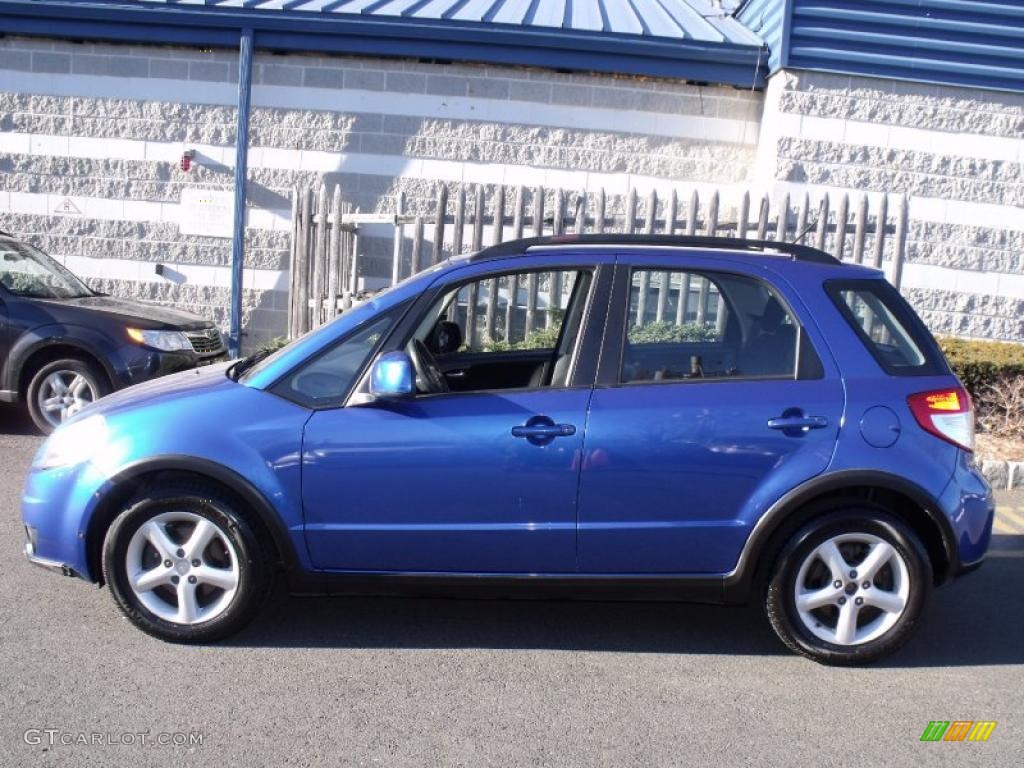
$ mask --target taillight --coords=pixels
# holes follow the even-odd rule
[[[928,432],[967,451],[974,451],[974,420],[972,403],[968,394],[962,387],[913,394],[908,397],[908,404],[919,425]]]

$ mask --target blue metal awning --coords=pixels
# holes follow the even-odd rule
[[[748,0],[737,10],[737,19],[756,32],[769,44],[771,72],[786,68],[836,72],[935,83],[1024,92],[1024,2],[1020,0]]]
[[[763,87],[768,58],[762,40],[729,15],[731,4],[704,0],[3,0],[0,4],[0,28],[4,33],[192,45],[237,45],[241,29],[252,28],[257,49],[440,59],[667,77],[745,87]]]

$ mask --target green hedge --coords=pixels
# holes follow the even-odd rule
[[[989,386],[1004,378],[1016,376],[1024,376],[1024,345],[1008,343],[981,341],[972,341],[950,338],[939,338],[939,343],[956,374],[962,381],[977,404],[986,399],[986,391]]]

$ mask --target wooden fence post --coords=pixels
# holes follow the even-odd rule
[[[862,194],[859,201],[855,219],[855,226],[853,248],[853,260],[859,264],[863,263],[868,210],[868,198],[866,194]]]
[[[479,303],[479,282],[475,281],[469,284],[465,330],[466,342],[471,349],[476,347],[477,325],[476,311]],[[472,251],[477,252],[482,249],[484,216],[484,190],[483,185],[477,185],[474,197]]]
[[[587,193],[585,189],[579,192],[577,197],[574,218],[573,231],[577,234],[581,234],[585,233],[587,212]]]
[[[433,246],[432,263],[435,264],[439,262],[443,259],[443,253],[445,222],[447,214],[447,203],[448,193],[447,186],[442,182],[438,190],[438,195],[435,207],[435,222],[433,240]]]
[[[636,315],[636,324],[642,327],[645,323],[648,297],[651,286],[651,271],[644,270],[639,273],[640,277],[640,282]],[[657,197],[656,190],[652,189],[647,200],[643,233],[652,235],[656,217]],[[636,213],[635,208],[637,200],[635,192],[631,195],[628,208],[633,211],[629,216],[629,227],[635,226]]]
[[[422,253],[424,237],[425,223],[423,216],[416,216],[412,252],[410,256],[410,268],[411,274],[415,274],[422,270]]]
[[[750,195],[749,191],[745,191],[742,197],[738,214],[737,229],[737,236],[741,239],[746,239],[749,226]]]
[[[694,236],[697,232],[699,212],[699,195],[695,188],[691,193],[688,209],[686,230],[685,234],[689,236]]]
[[[292,191],[292,221],[289,266],[289,295],[287,333],[289,340],[296,337],[296,314],[294,306],[299,276],[297,266],[297,255],[300,239],[300,213],[299,190],[293,186]]]
[[[323,301],[325,293],[325,270],[327,257],[328,215],[327,191],[326,184],[321,184],[317,200],[317,219],[315,223],[315,230],[314,251],[312,259],[312,315],[311,328],[320,327],[323,321]]]
[[[656,309],[656,322],[664,322],[671,286],[671,272],[665,271],[661,273]],[[664,233],[670,235],[674,233],[678,201],[677,191],[673,189],[666,205]]]
[[[788,238],[789,215],[790,205],[790,197],[788,193],[784,193],[777,213],[776,234],[775,241],[782,242],[786,242]]]
[[[396,221],[394,233],[393,254],[393,259],[391,279],[391,284],[395,285],[401,280],[401,265],[403,252],[404,236],[404,224],[400,218],[404,215],[405,205],[405,195],[404,191],[400,191],[396,198]],[[336,226],[341,226],[339,221]]]
[[[548,273],[548,282],[549,294],[547,311],[545,313],[545,327],[550,328],[555,322],[554,316],[555,312],[561,309],[562,285],[561,272],[556,270]],[[566,198],[564,190],[560,188],[556,190],[553,218],[552,235],[559,235],[563,233],[566,207]]]
[[[836,221],[836,231],[833,254],[836,259],[841,261],[843,259],[846,235],[847,233],[847,221],[849,206],[849,195],[844,193],[840,200]]]
[[[901,289],[902,275],[906,246],[909,212],[909,201],[907,195],[903,194],[900,199],[897,216],[895,236],[896,246],[893,257],[889,280],[895,288]]]
[[[821,201],[819,209],[819,215],[817,223],[816,242],[816,247],[820,250],[825,250],[826,240],[829,224],[829,207],[830,201],[828,193],[825,193]]]
[[[875,235],[873,258],[873,262],[872,266],[881,270],[883,264],[887,219],[887,195],[884,194],[880,197],[878,210],[876,214]]]
[[[504,338],[505,342],[511,342],[516,309],[518,305],[519,287],[518,275],[512,275],[509,280],[509,299],[506,304]],[[521,239],[523,235],[525,222],[526,190],[523,186],[518,186],[513,214],[513,239]]]
[[[538,302],[538,273],[530,272],[527,276],[527,292],[526,325],[525,332],[528,336],[535,328],[537,306]],[[533,236],[540,237],[543,233],[545,195],[543,187],[537,187],[534,192],[533,205]]]
[[[760,201],[758,218],[757,237],[758,240],[765,240],[767,236],[767,231],[770,209],[769,199],[767,195],[763,195]]]
[[[805,192],[801,201],[797,217],[794,239],[794,243],[801,243],[807,233],[807,223],[810,203],[809,194]]]
[[[341,189],[340,184],[335,184],[331,208],[331,215],[333,219],[330,235],[330,246],[328,260],[328,281],[326,315],[327,320],[333,319],[337,315],[338,299],[340,293],[341,259],[341,242],[343,230],[341,206]]]
[[[499,297],[499,283],[497,278],[488,281],[488,296],[485,320],[485,338],[489,341],[493,341],[496,336],[495,330]],[[494,209],[492,229],[492,245],[499,245],[503,239],[504,213],[504,203],[505,197],[504,186],[498,185],[495,190],[494,199]]]
[[[632,235],[635,231],[635,224],[637,205],[637,196],[635,188],[631,187],[628,193],[625,209],[624,233]]]
[[[461,254],[463,246],[466,199],[465,190],[464,186],[460,185],[456,195],[452,242],[452,256],[457,256]]]
[[[299,222],[300,234],[294,267],[298,276],[298,284],[294,299],[294,308],[296,315],[296,335],[301,335],[309,330],[309,313],[308,309],[309,289],[309,254],[312,196],[312,190],[308,187],[303,191],[300,207]]]

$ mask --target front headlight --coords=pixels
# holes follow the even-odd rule
[[[88,461],[105,448],[108,437],[107,425],[103,416],[97,414],[57,428],[42,446],[34,462],[35,468],[44,469],[71,466]]]
[[[191,343],[184,333],[179,331],[159,331],[128,328],[127,333],[132,340],[139,344],[163,351],[190,351],[192,347]]]

